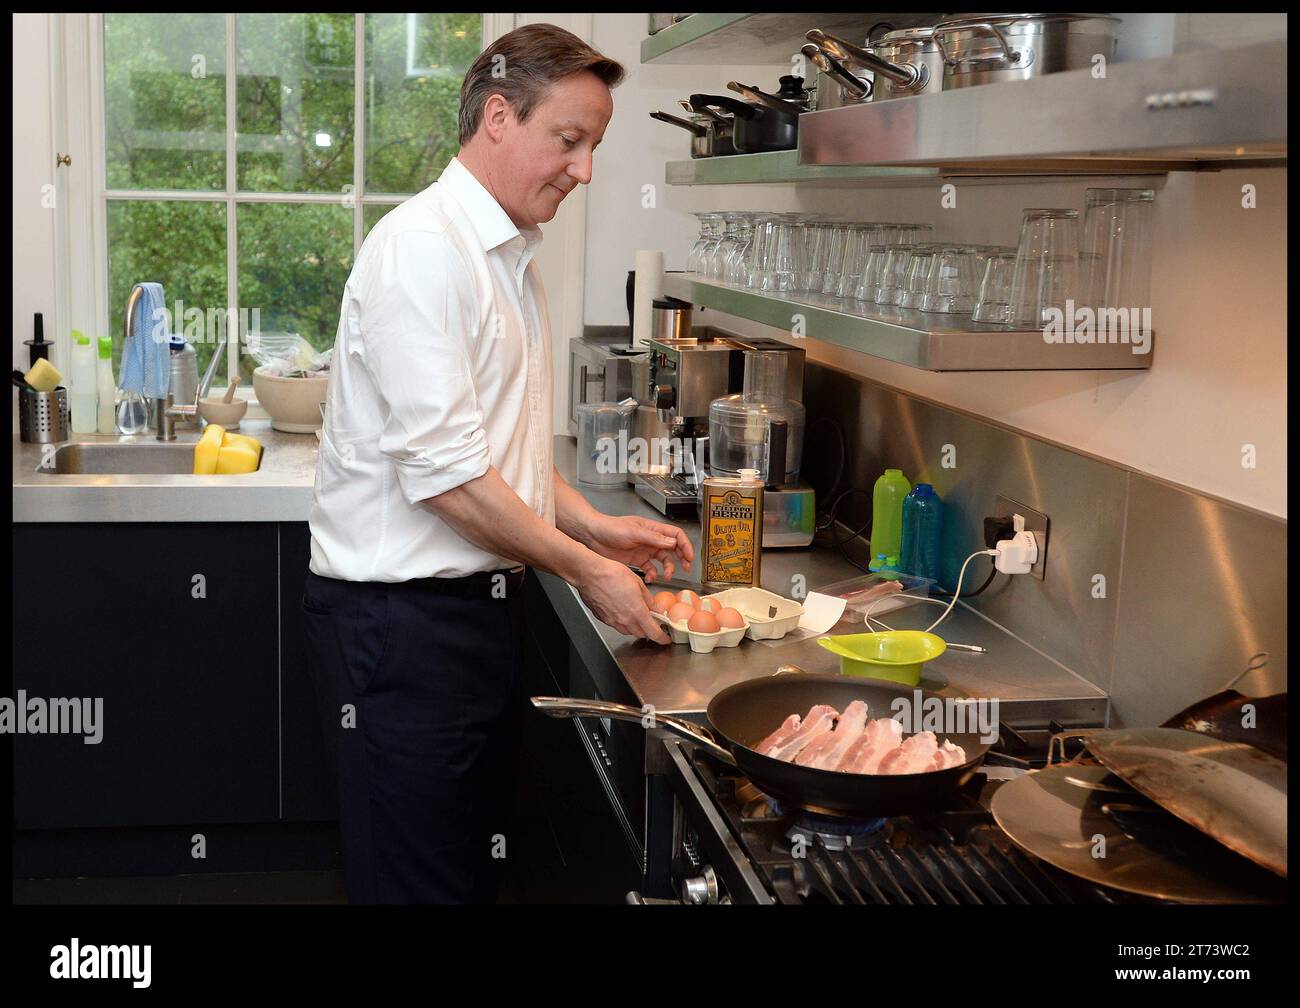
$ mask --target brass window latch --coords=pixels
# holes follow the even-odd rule
[[[63,153],[57,153],[56,158],[56,167],[62,165],[71,166],[72,160],[71,155]]]

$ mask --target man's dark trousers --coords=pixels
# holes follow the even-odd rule
[[[517,691],[523,668],[523,571],[389,583],[340,581],[309,572],[302,605],[308,656],[326,742],[338,780],[343,854],[349,901],[356,903],[447,903],[492,902],[509,847],[518,720]]]

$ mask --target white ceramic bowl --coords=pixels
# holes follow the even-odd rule
[[[272,419],[272,427],[277,430],[294,433],[312,433],[322,426],[321,402],[325,401],[329,376],[297,378],[283,377],[264,373],[264,367],[258,367],[252,375],[256,398]]]

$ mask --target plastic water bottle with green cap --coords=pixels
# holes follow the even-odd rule
[[[96,352],[89,339],[83,332],[74,329],[71,334],[73,338],[70,399],[72,432],[79,434],[94,434],[97,430]]]
[[[912,488],[900,469],[888,468],[876,482],[873,491],[873,516],[870,541],[872,558],[868,568],[873,571],[900,570],[903,501]]]

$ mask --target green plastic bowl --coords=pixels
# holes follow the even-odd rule
[[[917,630],[895,630],[882,632],[831,636],[818,638],[817,643],[827,650],[840,656],[840,674],[889,680],[911,686],[920,684],[922,664],[941,655],[946,649],[946,642],[934,634]]]

